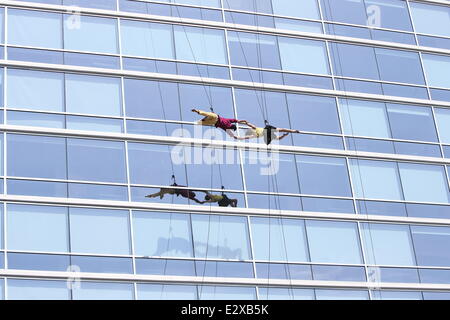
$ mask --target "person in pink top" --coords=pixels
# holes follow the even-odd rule
[[[229,135],[234,138],[237,138],[232,131],[236,131],[237,127],[234,123],[247,124],[249,123],[245,120],[240,120],[232,118],[225,118],[221,117],[215,113],[211,112],[208,112],[196,109],[192,109],[191,111],[205,117],[198,121],[197,124],[207,126],[214,126],[217,128],[223,129]]]

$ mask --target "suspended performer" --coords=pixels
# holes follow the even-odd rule
[[[247,124],[247,121],[243,120],[240,120],[232,118],[224,118],[213,112],[208,112],[196,109],[192,109],[191,111],[205,117],[197,122],[197,124],[205,126],[214,126],[217,128],[223,129],[229,135],[234,138],[236,138],[232,131],[236,131],[237,129],[235,123]]]
[[[220,207],[226,207],[230,206],[233,207],[237,207],[238,200],[236,199],[232,199],[228,198],[226,194],[222,193],[221,195],[215,195],[208,193],[210,192],[202,191],[206,193],[205,197],[205,201],[202,201],[203,205],[205,203],[215,203],[217,202]]]
[[[173,195],[175,194],[177,197],[181,195],[182,197],[187,198],[196,202],[200,204],[204,203],[195,198],[197,197],[196,196],[195,192],[192,191],[188,189],[167,188],[161,188],[159,192],[145,196],[148,198],[154,198],[159,196],[161,200],[162,198],[163,200],[164,195],[168,194]],[[185,187],[187,186],[178,185],[174,183],[170,186],[173,187]]]
[[[299,130],[288,129],[282,128],[277,128],[268,124],[264,127],[257,127],[249,122],[244,120],[246,125],[250,127],[246,132],[246,135],[242,137],[235,137],[235,139],[240,140],[244,140],[263,137],[266,144],[270,144],[274,140],[280,140],[284,138],[291,133],[300,133]],[[282,135],[278,135],[275,133],[283,133]]]

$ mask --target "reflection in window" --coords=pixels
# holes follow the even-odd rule
[[[95,52],[109,53],[113,54],[118,53],[117,32],[117,20],[115,19],[103,18],[80,15],[77,21],[73,21],[74,17],[71,15],[65,15],[64,20],[64,45],[65,49],[71,50]]]
[[[13,300],[70,300],[70,291],[67,285],[67,281],[41,280],[19,279],[8,279],[8,289],[8,299]]]
[[[19,135],[7,135],[8,147],[8,167],[7,172],[8,176],[42,178],[66,179],[66,155],[65,138],[37,136]]]
[[[173,41],[172,26],[170,25],[144,22],[127,20],[121,20],[121,37],[123,54],[127,55],[153,58],[174,59],[175,56],[173,46]]]
[[[199,258],[210,258],[233,259],[242,260],[251,258],[250,254],[248,230],[247,227],[247,221],[244,217],[222,216],[198,215],[192,215],[192,228],[195,251],[195,256]]]
[[[450,79],[448,75],[450,72],[450,57],[437,55],[423,54],[423,59],[424,67],[427,78],[428,85],[430,86],[446,88],[450,88]]]
[[[72,252],[81,253],[116,254],[130,254],[129,222],[128,211],[99,209],[74,208],[70,208],[70,235],[71,241],[70,246]]]
[[[365,244],[365,256],[368,264],[385,265],[399,265],[406,266],[415,265],[415,261],[412,241],[410,233],[409,226],[401,225],[375,224],[368,224],[364,223],[362,226],[362,237]]]
[[[150,284],[137,284],[137,296],[139,300],[197,300],[197,290],[196,286],[182,285],[172,285]]]
[[[226,64],[228,60],[225,45],[224,31],[215,29],[211,29],[192,27],[181,26],[175,25],[174,29],[176,56],[178,60],[184,60],[189,61],[210,63],[219,64]]]
[[[446,227],[436,227],[416,226],[412,226],[411,229],[417,260],[417,264],[421,266],[437,266],[446,267],[450,266],[450,257],[448,254],[448,250],[450,243],[450,228]]]
[[[357,227],[357,223],[343,222],[319,221],[306,220],[306,227],[312,262],[357,264],[362,263],[362,258]]]
[[[275,15],[288,16],[300,18],[316,19],[320,19],[320,16],[318,7],[317,0],[304,0],[300,1],[284,0],[272,0],[273,12]]]
[[[58,73],[13,69],[8,69],[7,74],[8,79],[7,102],[7,106],[12,108],[63,112],[64,110],[64,73]]]
[[[119,78],[92,76],[68,74],[67,73],[65,86],[66,90],[66,111],[72,113],[78,113],[102,115],[115,116],[119,116],[122,114],[121,97],[121,83]]]
[[[149,256],[193,257],[192,246],[192,237],[190,229],[190,220],[189,215],[183,214],[167,213],[147,212],[133,211],[134,250],[136,255]]]
[[[299,262],[305,262],[309,261],[309,257],[305,229],[303,220],[285,219],[252,218],[251,222],[252,226],[252,236],[254,248],[255,259],[260,260]]]
[[[8,44],[27,46],[61,49],[63,45],[62,38],[62,14],[50,13],[39,11],[35,11],[11,9],[8,12]]]
[[[411,13],[414,24],[415,30],[418,33],[422,33],[443,36],[450,37],[450,8],[446,6],[439,6],[415,2],[411,2],[410,5],[411,9]]]
[[[442,108],[435,108],[434,110],[436,118],[437,126],[439,128],[439,132],[440,140],[443,143],[450,143],[450,110]]]
[[[68,213],[67,208],[63,207],[20,205],[8,204],[8,227],[8,248],[12,250],[37,251],[56,252],[68,252],[69,248],[68,243]]]

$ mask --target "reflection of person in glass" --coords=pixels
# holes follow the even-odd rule
[[[182,197],[187,198],[196,202],[200,204],[204,203],[202,202],[197,199],[196,198],[196,193],[188,189],[168,188],[161,188],[159,192],[145,196],[148,198],[154,198],[159,196],[161,200],[162,198],[163,200],[164,195],[168,194],[173,195],[175,194],[177,197],[181,195]],[[174,183],[170,186],[173,187],[181,187],[185,188],[187,186],[176,185],[178,184]]]
[[[206,193],[205,197],[205,201],[202,201],[203,205],[205,203],[215,203],[217,202],[219,206],[223,207],[227,207],[229,206],[233,207],[237,207],[237,204],[238,200],[236,199],[229,199],[226,194],[222,193],[221,195],[214,195],[204,191]]]

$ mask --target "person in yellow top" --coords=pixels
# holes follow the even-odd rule
[[[232,118],[224,118],[213,112],[207,112],[202,110],[196,109],[192,109],[191,111],[196,113],[204,117],[196,123],[199,125],[208,126],[213,126],[221,129],[225,131],[229,135],[234,138],[236,138],[232,131],[236,131],[237,127],[234,123],[247,124],[247,120],[240,120]]]
[[[261,127],[257,127],[245,120],[245,124],[250,127],[246,132],[246,135],[242,137],[235,137],[235,139],[240,140],[245,140],[255,138],[259,138],[264,137],[266,144],[270,144],[271,140],[280,140],[284,138],[291,133],[300,133],[300,131],[298,130],[289,129],[272,127],[273,126],[266,126],[265,128]],[[275,133],[283,133],[282,135],[278,135]]]
[[[219,206],[223,207],[227,207],[229,206],[233,207],[237,207],[238,200],[236,199],[230,199],[223,193],[220,195],[213,195],[206,191],[202,191],[207,194],[205,196],[205,201],[202,201],[202,204],[207,203],[215,203],[217,202]]]

